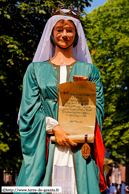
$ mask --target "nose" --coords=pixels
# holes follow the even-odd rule
[[[67,33],[65,29],[64,28],[62,35],[63,38],[67,38]]]

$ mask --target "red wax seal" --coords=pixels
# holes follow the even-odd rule
[[[84,159],[87,159],[89,157],[91,150],[90,146],[86,143],[82,146],[81,151],[82,155]]]

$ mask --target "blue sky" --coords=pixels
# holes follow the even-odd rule
[[[104,5],[104,3],[108,0],[93,0],[92,4],[90,1],[91,7],[86,7],[85,11],[88,13],[92,12],[94,8],[96,8],[100,6]]]

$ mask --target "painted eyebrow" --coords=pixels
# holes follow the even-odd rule
[[[56,29],[59,28],[63,28],[65,26],[57,26]],[[71,27],[69,26],[64,28],[69,28],[74,29],[74,27]]]

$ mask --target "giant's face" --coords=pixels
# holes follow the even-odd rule
[[[57,44],[63,48],[66,48],[72,44],[75,38],[76,32],[75,27],[73,22],[69,20],[59,20],[56,24],[53,30],[53,35],[55,40]]]

